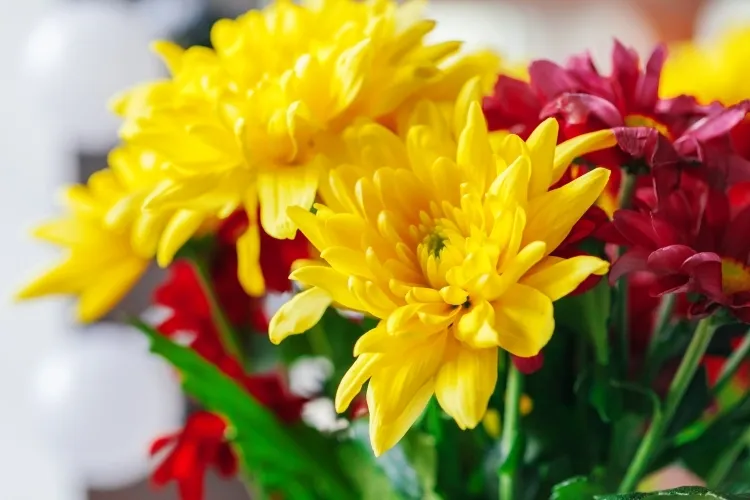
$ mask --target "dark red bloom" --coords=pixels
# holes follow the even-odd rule
[[[151,479],[154,486],[162,486],[172,481],[176,481],[181,500],[203,500],[204,490],[204,475],[210,469],[214,469],[223,477],[233,477],[238,471],[238,461],[225,436],[227,425],[220,416],[208,412],[198,412],[191,415],[181,431],[158,439],[153,442],[150,452],[152,457],[167,450],[167,454],[153,472]]]
[[[711,143],[721,137],[713,134],[737,122],[737,114],[730,108],[695,125],[682,136],[691,138],[673,143],[647,129],[629,129],[621,133],[634,141],[624,145],[625,150],[641,152],[643,159],[652,166],[654,181],[654,199],[651,204],[639,200],[633,210],[621,210],[615,213],[612,226],[617,234],[613,242],[623,245],[627,250],[612,267],[610,279],[614,281],[624,274],[636,271],[647,271],[656,277],[649,293],[655,296],[670,293],[696,292],[702,297],[691,306],[690,313],[695,316],[704,315],[721,306],[728,308],[742,321],[750,322],[750,241],[746,236],[750,230],[750,206],[731,206],[727,188],[748,175],[742,164],[731,159],[732,149],[725,149],[726,156],[722,157]]]
[[[571,57],[563,67],[548,60],[533,61],[529,67],[529,81],[525,82],[503,75],[499,77],[492,96],[485,98],[483,107],[490,130],[507,130],[526,138],[541,121],[548,117],[556,117],[560,125],[560,139],[564,140],[592,131],[625,126],[652,126],[668,136],[679,135],[693,122],[705,114],[710,107],[699,106],[693,98],[684,96],[670,100],[660,100],[658,96],[659,81],[666,54],[664,46],[657,47],[643,68],[636,52],[615,41],[612,57],[612,71],[610,75],[601,74],[587,53]],[[592,161],[610,167],[619,167],[622,163],[610,152],[598,152]]]

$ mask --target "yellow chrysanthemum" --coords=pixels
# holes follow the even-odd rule
[[[554,328],[552,302],[573,291],[589,274],[605,274],[609,265],[597,257],[583,256],[565,259],[550,255],[606,186],[610,171],[599,167],[560,188],[550,190],[574,158],[616,143],[610,130],[584,135],[557,146],[558,124],[548,119],[525,142],[515,135],[490,139],[475,91],[469,85],[459,98],[451,118],[430,102],[419,106],[405,142],[381,125],[367,124],[350,131],[346,136],[362,165],[343,165],[330,172],[330,193],[314,214],[296,206],[288,211],[326,263],[304,262],[291,276],[308,287],[280,309],[271,321],[270,336],[275,343],[312,327],[331,303],[381,319],[377,326],[359,339],[354,350],[357,359],[338,387],[336,410],[343,412],[367,380],[372,446],[378,455],[399,441],[434,394],[442,408],[463,428],[473,428],[481,421],[496,383],[499,348],[521,357],[535,356],[549,340]]]
[[[53,294],[71,294],[80,296],[78,319],[85,322],[97,320],[111,310],[136,282],[158,250],[171,258],[187,240],[210,224],[203,215],[189,210],[180,210],[155,214],[141,211],[143,200],[163,179],[163,162],[151,152],[125,146],[112,150],[109,156],[109,167],[92,175],[86,185],[75,185],[66,190],[65,199],[69,214],[61,219],[42,225],[33,234],[38,238],[68,249],[70,254],[63,262],[29,284],[19,294],[19,298],[33,298]]]
[[[736,28],[728,31],[712,45],[702,46],[690,42],[670,48],[670,53],[662,73],[660,88],[660,96],[667,98],[684,94],[693,95],[702,103],[707,104],[714,101],[719,101],[726,105],[732,105],[750,97],[750,89],[746,82],[748,73],[750,73],[750,28]]]
[[[67,254],[61,262],[25,286],[17,295],[20,300],[59,294],[77,296],[79,300],[76,311],[77,319],[83,322],[95,321],[110,311],[136,283],[148,266],[149,259],[135,251],[130,241],[130,227],[114,228],[105,223],[106,216],[122,193],[119,185],[114,183],[111,170],[94,174],[87,185],[75,185],[65,191],[65,200],[69,213],[61,218],[39,226],[33,233],[35,237],[67,249]]]
[[[197,47],[184,50],[164,41],[155,46],[171,70],[172,79],[138,87],[115,101],[115,110],[126,118],[121,134],[129,144],[156,152],[165,160],[167,180],[146,199],[146,209],[154,213],[188,208],[207,217],[224,217],[239,207],[246,209],[251,223],[247,233],[238,243],[241,282],[251,294],[263,293],[263,277],[253,259],[257,259],[257,211],[264,231],[277,238],[291,238],[297,229],[285,213],[289,206],[311,207],[321,178],[342,158],[340,134],[348,126],[362,119],[373,120],[394,129],[400,118],[418,99],[453,100],[464,83],[471,77],[482,74],[491,85],[498,60],[488,53],[457,57],[460,42],[428,44],[423,41],[435,23],[419,18],[424,1],[415,0],[399,3],[394,0],[305,0],[298,4],[287,0],[277,0],[262,11],[251,11],[235,20],[221,20],[211,29],[212,49]],[[171,256],[159,254],[159,260],[165,264]]]

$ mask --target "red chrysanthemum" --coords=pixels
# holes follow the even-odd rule
[[[634,210],[621,210],[615,213],[612,223],[616,236],[613,241],[624,246],[628,250],[612,267],[610,278],[613,282],[624,274],[636,271],[646,271],[656,276],[650,291],[654,296],[670,293],[697,292],[702,298],[690,306],[691,315],[703,315],[720,306],[728,308],[742,321],[750,322],[750,241],[745,236],[750,228],[750,206],[731,205],[728,191],[738,181],[747,182],[750,178],[750,164],[738,157],[726,139],[733,126],[744,120],[744,110],[740,107],[723,110],[706,118],[689,129],[674,143],[650,129],[621,129],[616,131],[620,145],[629,154],[646,162],[652,169],[654,181],[653,199],[649,201],[638,199]],[[734,200],[746,198],[738,195]]]
[[[166,455],[153,472],[151,479],[154,486],[162,486],[172,481],[176,482],[181,500],[203,500],[204,492],[204,475],[210,469],[214,469],[223,477],[233,477],[239,468],[237,458],[225,437],[227,426],[224,420],[217,415],[207,412],[198,412],[191,415],[183,428],[179,432],[154,440],[149,453],[153,456],[166,451]]]

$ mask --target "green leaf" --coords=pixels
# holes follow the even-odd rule
[[[587,477],[579,476],[567,480],[554,486],[550,500],[594,500],[596,495],[604,492],[603,488],[599,485],[591,482]]]
[[[623,391],[618,387],[618,383],[613,377],[609,366],[596,365],[592,370],[588,370],[583,373],[576,384],[576,392],[587,399],[592,406],[596,409],[603,422],[614,422],[622,416],[624,408],[624,400]]]
[[[575,332],[585,334],[590,340],[593,346],[597,363],[602,366],[608,366],[610,361],[609,357],[610,353],[608,323],[611,312],[611,289],[604,279],[599,284],[584,294],[566,297],[555,303],[556,321]]]
[[[252,472],[260,484],[269,491],[285,492],[291,498],[316,498],[348,500],[351,496],[352,485],[345,481],[338,472],[327,467],[325,462],[310,454],[313,450],[304,447],[296,437],[294,429],[282,426],[271,412],[257,402],[233,380],[208,361],[189,348],[176,344],[141,322],[135,322],[136,326],[150,339],[152,352],[166,359],[182,374],[183,388],[207,409],[225,417],[231,426],[229,436],[245,471]],[[306,491],[305,496],[296,496],[302,491]]]
[[[672,499],[677,500],[689,500],[693,499],[698,500],[703,499],[726,500],[746,500],[750,498],[750,495],[738,494],[723,494],[710,491],[702,487],[683,487],[674,489],[656,492],[606,495],[597,495],[594,500],[638,500],[651,499],[668,500]]]

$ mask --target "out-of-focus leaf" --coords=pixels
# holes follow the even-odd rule
[[[656,492],[619,494],[607,495],[596,495],[595,500],[643,500],[647,499],[670,500],[703,500],[707,499],[722,500],[747,500],[750,496],[742,494],[725,494],[714,492],[702,487],[683,487],[674,489]]]
[[[576,385],[576,391],[580,397],[585,397],[589,402],[597,411],[602,421],[607,422],[615,421],[621,417],[624,409],[624,403],[623,392],[611,374],[609,366],[596,365],[593,369],[582,374]]]
[[[611,311],[611,290],[606,281],[603,280],[593,288],[584,294],[566,297],[555,303],[555,310],[556,320],[561,325],[578,334],[586,335],[593,345],[597,365],[606,366],[610,363],[610,352],[608,323]]]
[[[590,481],[587,477],[579,476],[567,480],[554,486],[552,490],[552,494],[549,500],[594,500],[595,495],[605,493],[603,487]]]

